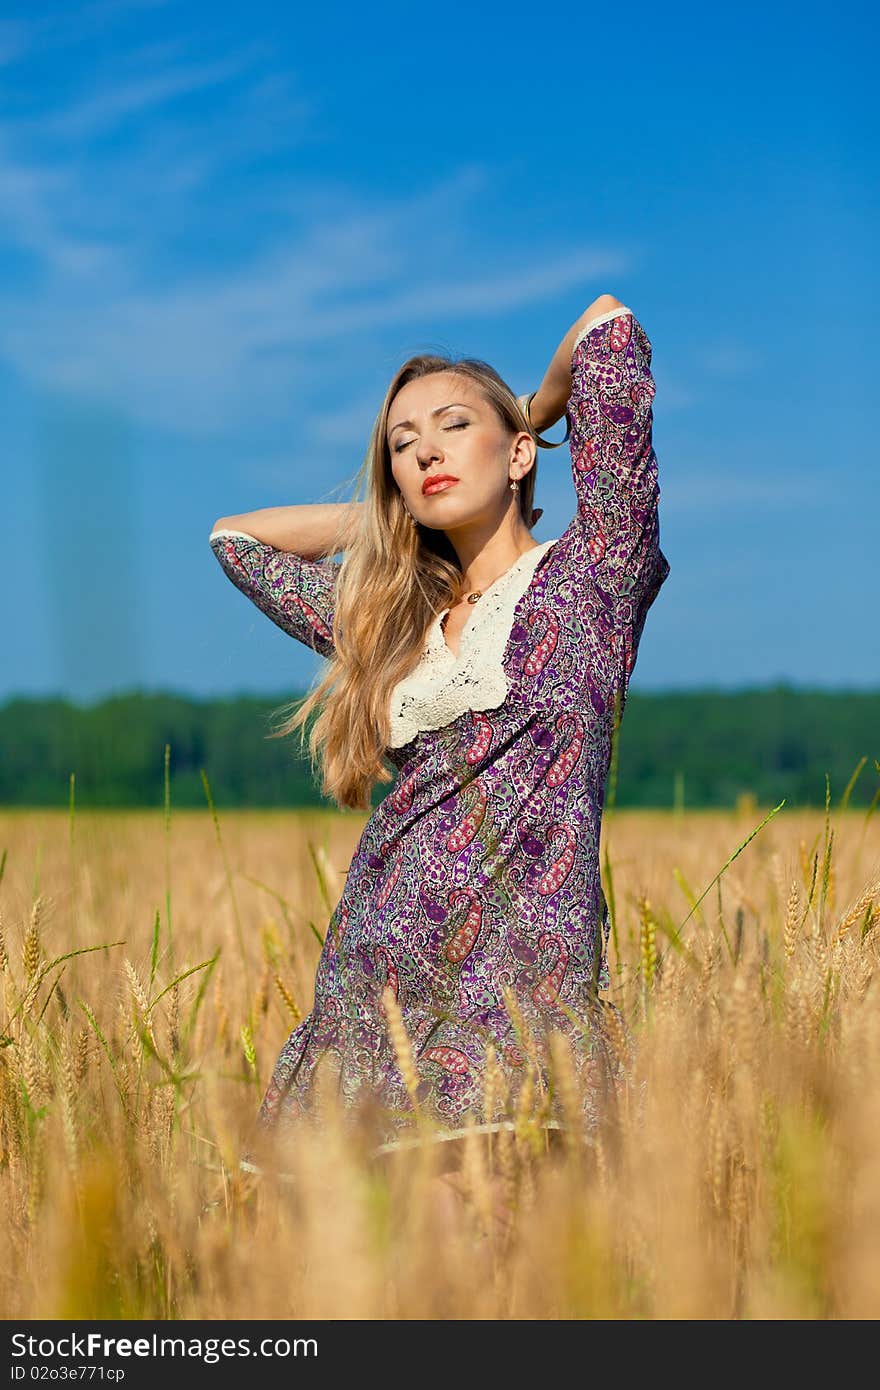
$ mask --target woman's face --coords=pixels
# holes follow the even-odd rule
[[[509,487],[511,477],[522,477],[524,453],[516,454],[517,439],[509,436],[492,406],[481,395],[473,381],[451,372],[438,372],[410,381],[398,392],[389,410],[387,430],[393,477],[413,518],[426,526],[447,531],[479,521],[495,522],[516,499]],[[446,475],[456,478],[454,484],[433,492],[423,493],[423,483]],[[524,431],[519,438],[519,451],[530,438]]]

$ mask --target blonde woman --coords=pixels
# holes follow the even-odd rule
[[[414,1102],[452,1132],[469,1116],[487,1125],[508,1120],[527,1069],[546,1070],[550,1029],[567,1034],[583,1077],[591,1076],[588,1019],[609,979],[605,957],[608,921],[598,870],[600,825],[613,731],[627,693],[646,614],[670,570],[659,544],[657,459],[652,442],[652,345],[633,311],[611,295],[599,296],[565,334],[537,391],[519,399],[486,362],[418,355],[403,364],[388,387],[359,477],[364,494],[352,503],[270,508],[218,520],[209,541],[228,578],[278,626],[328,659],[324,676],[278,734],[312,724],[309,747],[326,795],[341,807],[368,809],[374,784],[396,779],[363,830],[319,957],[312,1010],[283,1045],[258,1114],[257,1134],[276,1135],[310,1108],[317,1073],[330,1065],[343,1102],[384,1116],[386,1138],[412,1119]],[[566,414],[577,511],[561,536],[538,543],[531,534],[538,434]],[[490,1045],[503,1080],[497,1107],[486,1113],[486,1046]],[[402,1076],[392,1036],[401,1021],[409,1038],[415,1073]],[[595,1123],[597,1106],[587,1098],[584,1124]]]

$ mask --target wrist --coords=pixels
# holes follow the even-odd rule
[[[568,397],[560,395],[558,391],[549,390],[543,383],[535,393],[529,406],[529,418],[536,433],[541,434],[558,422],[564,415]],[[528,400],[527,395],[523,400]]]

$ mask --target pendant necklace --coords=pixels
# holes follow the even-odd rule
[[[473,605],[477,602],[482,595],[483,591],[478,590],[470,593],[466,596],[469,603]],[[441,623],[441,628],[445,628],[446,619],[448,616],[448,609],[447,612],[444,616]]]
[[[472,605],[476,603],[482,595],[482,591],[474,591],[466,596],[468,602]],[[447,610],[442,619],[441,624],[441,630],[445,630],[446,623],[448,616],[449,610]]]

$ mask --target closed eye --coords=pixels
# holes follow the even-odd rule
[[[450,425],[443,428],[451,430],[466,428],[470,422],[464,421]],[[411,443],[415,441],[409,440],[395,446],[394,451],[395,453],[399,453]]]

